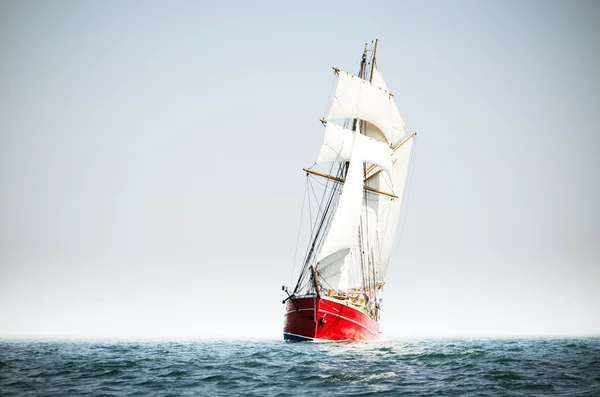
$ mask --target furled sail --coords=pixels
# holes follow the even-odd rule
[[[352,131],[329,122],[326,127],[324,138],[324,142],[319,154],[317,162],[350,161],[352,155],[355,139],[361,148],[362,156],[363,161],[370,163],[376,164],[389,173],[392,169],[392,151],[390,147],[384,143],[360,134],[356,134]]]
[[[338,81],[332,105],[327,120],[344,119],[358,119],[370,122],[378,127],[383,133],[388,143],[391,143],[406,135],[406,128],[390,92],[382,88],[344,71],[338,71]]]

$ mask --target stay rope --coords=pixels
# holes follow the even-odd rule
[[[305,189],[303,197],[302,207],[301,212],[299,224],[297,236],[297,239],[294,256],[292,272],[290,277],[290,281],[289,285],[291,286],[293,282],[293,276],[295,271],[295,267],[297,260],[297,255],[299,243],[299,241],[302,225],[303,215],[308,187],[308,177],[306,180]]]

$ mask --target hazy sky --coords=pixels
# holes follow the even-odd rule
[[[408,127],[419,131],[409,206],[399,252],[389,267],[381,327],[385,336],[492,336],[600,334],[600,50],[599,1],[485,1],[351,2],[297,2],[1,1],[0,14],[0,337],[198,338],[202,337],[281,338],[283,313],[281,285],[289,283],[305,181],[302,168],[314,163],[324,134],[318,119],[324,116],[333,79],[331,65],[356,73],[364,42],[379,38],[378,63]]]

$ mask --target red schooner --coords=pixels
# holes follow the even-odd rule
[[[321,121],[325,127],[324,140],[315,165],[305,169],[307,177],[305,196],[309,198],[309,237],[302,268],[293,290],[283,287],[288,296],[285,300],[284,339],[300,341],[344,341],[373,340],[378,338],[381,303],[380,293],[384,285],[386,272],[394,246],[395,236],[401,213],[403,199],[416,133],[408,133],[391,93],[383,80],[376,61],[377,41],[370,47],[365,44],[358,77],[333,67],[337,83],[329,112]]]

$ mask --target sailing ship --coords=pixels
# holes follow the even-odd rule
[[[376,58],[378,41],[365,44],[357,76],[334,67],[334,77],[337,82],[327,117],[320,120],[325,128],[323,143],[314,166],[304,169],[308,179],[319,179],[324,186],[321,198],[307,191],[304,196],[315,198],[316,208],[311,217],[310,235],[299,276],[293,289],[283,288],[286,293],[283,331],[285,340],[308,341],[376,340],[380,335],[379,326],[382,299],[381,295],[396,236],[416,133],[408,133],[394,100],[381,75]],[[317,165],[329,165],[329,172],[321,172],[314,169]]]

